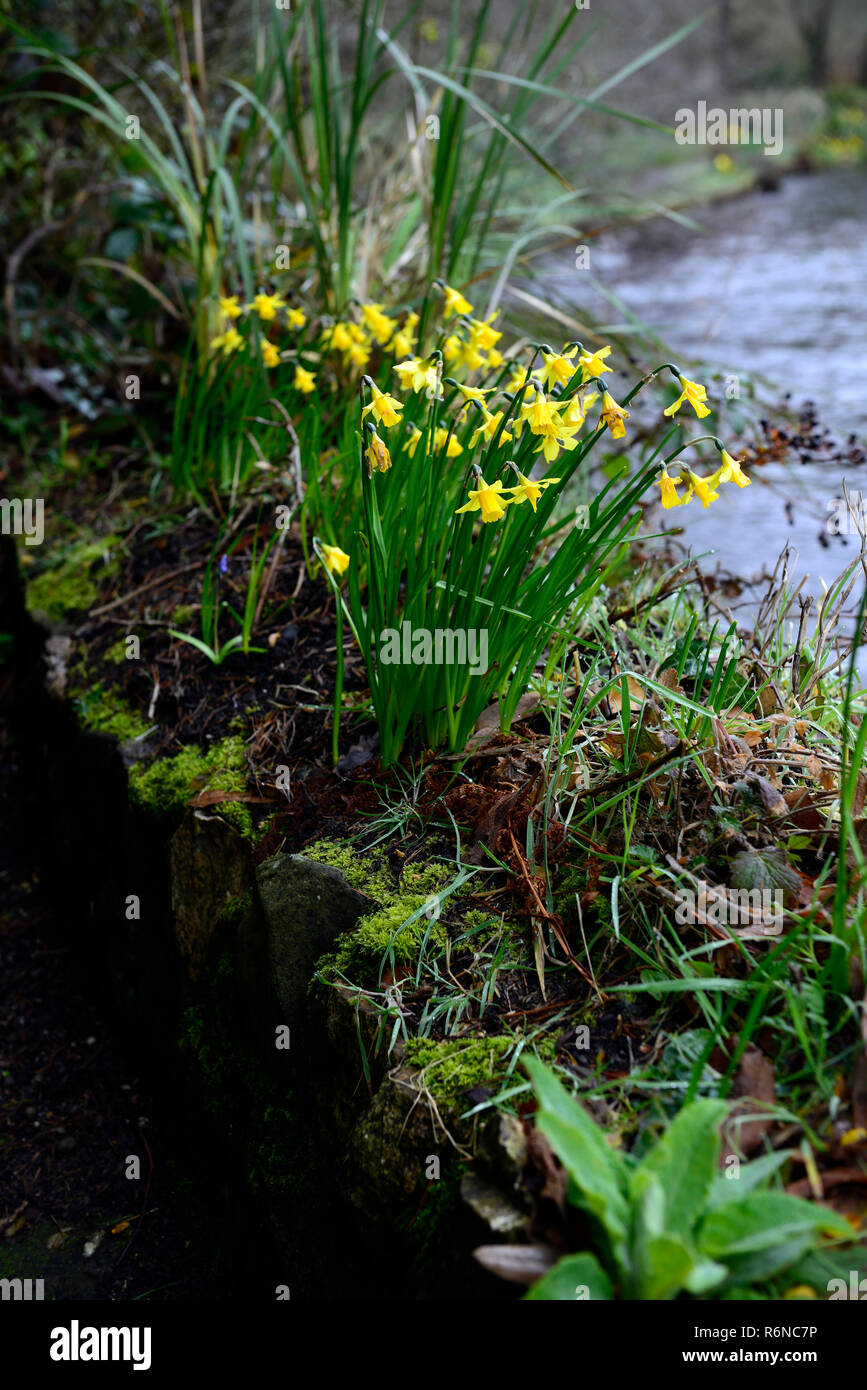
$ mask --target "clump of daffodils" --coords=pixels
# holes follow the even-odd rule
[[[610,344],[589,348],[574,340],[558,349],[547,344],[536,345],[528,362],[503,354],[496,312],[482,317],[461,289],[436,280],[421,313],[411,308],[395,310],[380,302],[351,302],[343,316],[310,322],[304,309],[266,286],[246,304],[238,294],[222,295],[215,304],[221,327],[210,346],[223,357],[256,355],[267,371],[280,372],[283,383],[301,399],[344,394],[348,384],[357,381],[361,396],[362,454],[369,474],[390,472],[393,458],[414,466],[468,466],[467,499],[456,514],[476,513],[483,524],[503,522],[510,508],[528,502],[534,512],[545,490],[559,483],[560,478],[536,478],[507,457],[511,447],[526,454],[526,439],[532,437],[530,451],[544,468],[607,433],[614,442],[625,438],[630,414],[626,402],[619,401],[605,379],[613,374]],[[739,463],[715,440],[722,461],[714,473],[704,477],[685,466],[663,467],[656,481],[664,509],[688,504],[695,495],[705,508],[718,498],[721,484],[750,485]],[[706,387],[667,364],[680,393],[661,413],[672,419],[687,405],[699,420],[711,414]]]
[[[719,441],[714,440],[721,457],[720,467],[708,477],[700,477],[688,468],[683,468],[673,477],[664,466],[656,482],[659,487],[662,506],[666,509],[688,504],[695,494],[705,509],[719,498],[718,485],[732,481],[740,488],[750,485],[750,479],[742,470],[740,461],[734,459],[725,449]],[[677,490],[678,483],[687,489],[682,496]]]

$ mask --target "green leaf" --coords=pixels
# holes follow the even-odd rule
[[[764,1182],[791,1158],[793,1150],[782,1150],[761,1157],[748,1163],[739,1166],[737,1178],[732,1178],[718,1174],[714,1179],[708,1199],[708,1208],[715,1208],[736,1199],[740,1199]]]
[[[681,1110],[660,1140],[642,1162],[630,1179],[630,1193],[637,1193],[647,1175],[653,1175],[659,1180],[664,1200],[663,1230],[668,1234],[684,1238],[689,1236],[705,1208],[716,1173],[720,1146],[718,1126],[728,1110],[725,1102],[707,1099],[694,1102]]]
[[[554,1074],[535,1058],[525,1058],[525,1064],[541,1107],[536,1119],[538,1129],[548,1140],[557,1156],[567,1169],[580,1196],[580,1204],[598,1218],[614,1243],[615,1257],[620,1265],[624,1263],[629,1214],[626,1193],[626,1167],[623,1158],[608,1145],[601,1129],[569,1095]]]
[[[852,1239],[852,1229],[844,1219],[831,1211],[798,1198],[775,1192],[752,1192],[739,1199],[728,1202],[708,1214],[702,1223],[699,1235],[700,1250],[713,1257],[721,1258],[774,1248],[809,1233],[816,1236],[822,1233],[844,1239]]]
[[[584,1290],[589,1301],[609,1301],[613,1299],[613,1290],[610,1280],[594,1255],[586,1253],[564,1257],[527,1292],[523,1301],[582,1301],[585,1297]]]

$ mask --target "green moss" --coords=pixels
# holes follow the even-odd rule
[[[113,664],[123,664],[127,659],[127,637],[122,637],[107,649],[104,655],[104,660]]]
[[[216,803],[222,816],[231,823],[247,838],[252,839],[253,829],[249,808],[245,803],[231,800],[231,792],[244,792],[247,786],[246,751],[242,740],[236,736],[222,740],[205,753],[196,744],[186,747],[173,757],[160,759],[148,765],[136,765],[130,772],[130,797],[133,803],[160,818],[175,817],[181,813],[195,791],[219,789],[226,792],[226,800]]]
[[[334,868],[341,872],[348,883],[359,891],[381,902],[387,901],[396,891],[396,882],[382,855],[371,852],[361,852],[355,847],[324,839],[302,850],[305,857]]]
[[[442,1041],[416,1038],[407,1041],[404,1055],[405,1061],[423,1071],[425,1084],[434,1097],[445,1100],[454,1100],[473,1087],[494,1081],[505,1067],[509,1053],[516,1043],[516,1039],[509,1035],[489,1036]]]
[[[119,544],[116,536],[109,536],[96,540],[82,540],[67,550],[62,560],[43,571],[28,582],[26,594],[27,607],[31,611],[44,613],[51,621],[60,621],[69,613],[86,610],[93,606],[98,594],[100,581],[116,572],[118,565],[117,557],[111,558],[111,549]]]
[[[191,621],[195,611],[193,607],[189,605],[180,605],[175,608],[170,616],[172,625],[176,627],[182,627]]]
[[[146,733],[149,726],[126,702],[117,690],[106,691],[100,683],[76,695],[74,702],[81,724],[90,731],[109,734],[121,743],[137,738]]]
[[[427,950],[438,954],[445,949],[447,938],[444,926],[439,922],[432,922],[422,910],[429,899],[427,894],[397,894],[385,907],[361,919],[355,930],[338,940],[337,960],[344,973],[352,976],[354,970],[379,966],[381,961],[393,953],[395,961],[403,963],[416,962],[427,938]],[[414,920],[410,920],[416,912],[421,914]]]

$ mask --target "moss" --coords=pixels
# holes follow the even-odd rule
[[[219,813],[249,839],[253,839],[253,828],[249,808],[245,803],[231,800],[231,792],[241,793],[246,791],[247,781],[245,746],[240,738],[236,736],[222,740],[205,753],[196,745],[189,745],[172,757],[160,759],[148,765],[136,765],[130,772],[130,796],[133,803],[159,818],[169,818],[179,815],[195,791],[219,789],[227,793],[226,800],[218,803]]]
[[[43,613],[52,621],[60,621],[69,613],[86,610],[94,605],[99,591],[100,580],[116,572],[118,565],[118,558],[110,558],[111,549],[118,544],[118,538],[112,535],[96,540],[82,540],[67,550],[63,559],[28,581],[26,595],[28,610]]]
[[[91,731],[110,735],[120,742],[125,742],[139,737],[146,733],[149,726],[126,702],[117,690],[106,691],[100,683],[76,695],[74,702],[81,725]]]
[[[380,902],[385,902],[394,895],[397,886],[394,877],[389,869],[383,856],[371,852],[365,853],[352,846],[324,839],[302,850],[305,857],[337,869],[351,886]]]
[[[104,661],[114,664],[123,664],[127,659],[127,637],[121,637],[104,652]]]
[[[350,975],[358,968],[367,972],[368,967],[378,967],[383,958],[393,954],[396,962],[416,962],[427,938],[428,952],[432,946],[437,954],[445,949],[447,938],[444,926],[439,922],[432,922],[423,910],[428,900],[428,894],[396,894],[385,907],[361,919],[357,928],[338,940],[337,962],[344,973]],[[421,913],[414,921],[410,920],[416,912]]]
[[[189,605],[180,605],[174,609],[170,616],[173,626],[177,627],[181,627],[187,624],[192,620],[194,613],[194,608]]]
[[[420,1069],[424,1074],[424,1083],[435,1099],[454,1100],[473,1087],[494,1081],[506,1065],[508,1053],[515,1047],[516,1039],[509,1035],[490,1036],[440,1041],[416,1038],[407,1041],[404,1056],[406,1063]]]

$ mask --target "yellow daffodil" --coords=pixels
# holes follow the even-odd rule
[[[473,449],[481,437],[490,442],[496,432],[503,418],[503,411],[492,413],[482,407],[483,421],[474,432],[471,437],[469,447]],[[501,443],[511,441],[513,437],[509,432],[504,431],[500,439]]]
[[[268,341],[262,341],[262,355],[265,367],[270,368],[277,366],[280,361],[280,354],[278,348],[272,343]]]
[[[362,410],[361,415],[362,421],[371,411],[375,416],[378,422],[387,427],[399,422],[400,418],[400,413],[403,409],[403,403],[380,389],[370,378],[363,378],[371,393],[372,399]]]
[[[349,363],[362,370],[367,366],[371,355],[370,349],[366,342],[362,341],[353,341],[346,353],[346,358]]]
[[[438,399],[442,397],[439,375],[439,367],[437,361],[424,360],[417,358],[410,358],[403,362],[395,364],[394,371],[400,380],[401,387],[405,390],[419,391],[428,390],[434,393]]]
[[[601,414],[601,420],[609,428],[612,438],[617,439],[625,437],[625,426],[624,421],[629,417],[629,413],[614,400],[607,390],[603,392]]]
[[[383,472],[391,468],[391,459],[390,454],[386,446],[375,431],[371,427],[369,445],[365,453],[370,474],[377,470]]]
[[[325,330],[321,340],[324,350],[347,352],[353,347],[353,341],[346,323],[338,322],[331,327]]]
[[[263,322],[268,322],[274,319],[278,310],[285,306],[285,302],[279,294],[268,295],[260,292],[254,298],[253,303],[245,307],[255,311]]]
[[[660,488],[662,505],[664,509],[670,509],[676,506],[682,505],[682,500],[677,492],[674,479],[672,479],[664,467],[656,481]]]
[[[243,346],[244,340],[241,334],[232,326],[224,333],[212,339],[210,345],[212,348],[219,349],[226,355],[236,351]]]
[[[525,369],[520,366],[516,366],[511,373],[507,381],[505,389],[510,393],[514,394],[527,382],[527,374]],[[535,376],[531,376],[529,381],[536,382]],[[539,381],[538,385],[543,384]]]
[[[519,414],[519,421],[527,422],[532,433],[537,434],[543,434],[555,432],[559,429],[561,422],[556,402],[548,400],[542,391],[537,390],[534,397],[526,392]]]
[[[463,368],[470,372],[476,371],[485,365],[485,357],[479,348],[470,341],[464,342],[458,339],[458,346],[453,360],[455,365]],[[445,357],[445,347],[443,351]]]
[[[416,345],[416,339],[415,330],[419,321],[418,313],[410,312],[407,317],[402,327],[395,336],[393,345],[396,356],[401,357],[409,357],[413,352]]]
[[[410,440],[406,447],[406,451],[410,459],[414,458],[419,442],[422,438],[423,433],[417,426],[411,426],[410,433]]]
[[[443,316],[446,321],[454,314],[467,315],[472,314],[473,307],[460,292],[447,285],[441,284],[445,302]]]
[[[688,501],[694,491],[705,509],[714,501],[719,499],[719,493],[714,490],[716,483],[716,475],[706,479],[698,476],[691,470],[687,470],[689,482],[689,496],[683,500]]]
[[[302,328],[306,322],[306,315],[304,311],[290,306],[287,310],[286,316],[288,325],[293,328]]]
[[[494,388],[488,388],[484,389],[471,387],[452,381],[448,384],[454,385],[465,401],[476,401],[480,403],[484,403],[485,397],[492,392]]]
[[[544,367],[540,373],[544,385],[549,388],[557,384],[565,385],[569,381],[576,370],[576,366],[571,360],[577,351],[577,347],[573,345],[571,349],[560,354],[543,352]]]
[[[492,484],[488,484],[478,471],[475,479],[479,485],[474,489],[469,489],[469,501],[457,510],[455,514],[480,511],[482,523],[489,523],[501,520],[510,499],[503,496],[503,482],[498,479]]]
[[[496,348],[493,347],[488,350],[488,367],[492,369],[497,369],[502,365],[505,359],[502,353]]]
[[[562,428],[558,430],[540,436],[540,442],[535,452],[543,454],[548,463],[554,462],[559,456],[562,448],[571,451],[576,448],[578,442],[573,436],[575,432],[575,427]]]
[[[606,346],[594,352],[581,351],[578,361],[582,369],[582,384],[592,379],[598,379],[606,372],[613,371],[603,360],[611,353],[611,346]]]
[[[382,305],[370,303],[362,306],[361,311],[363,322],[380,345],[385,346],[391,339],[397,328],[397,321],[385,314]]]
[[[446,457],[451,458],[456,457],[463,452],[463,447],[453,434],[443,427],[438,427],[434,434],[434,445],[435,449],[440,450],[446,445]]]
[[[344,574],[350,563],[350,557],[341,549],[337,546],[333,546],[325,543],[320,543],[320,549],[323,563],[330,573],[337,573],[340,577]]]
[[[457,334],[449,334],[443,342],[442,349],[444,361],[450,365],[457,364],[463,348],[463,344],[460,338]]]
[[[750,478],[741,470],[740,461],[734,459],[724,448],[720,451],[722,463],[721,467],[714,475],[715,484],[721,482],[735,482],[740,489],[751,484]]]
[[[582,397],[577,395],[569,400],[561,411],[561,419],[564,425],[579,429],[584,425],[588,409],[598,398],[598,392],[590,392]]]
[[[512,495],[512,501],[514,505],[519,505],[525,501],[529,501],[533,511],[536,511],[538,501],[545,489],[560,482],[559,478],[548,479],[537,481],[528,478],[518,470],[516,466],[512,465],[519,480],[516,486],[507,489]]]
[[[682,390],[681,394],[675,402],[664,410],[663,414],[667,417],[671,417],[679,411],[684,402],[688,402],[693,408],[698,418],[704,418],[711,413],[710,408],[705,404],[706,398],[706,388],[702,385],[691,381],[681,375],[679,379]]]
[[[498,311],[484,321],[470,320],[469,340],[474,346],[484,352],[489,352],[502,337],[502,332],[494,330],[491,325],[492,321],[497,315]]]
[[[220,313],[227,318],[234,320],[238,319],[242,314],[243,310],[239,303],[239,298],[236,294],[231,296],[226,296],[218,298],[218,305]]]
[[[300,365],[296,366],[293,384],[295,389],[299,390],[304,394],[309,394],[313,392],[315,388],[315,378],[314,374]]]

